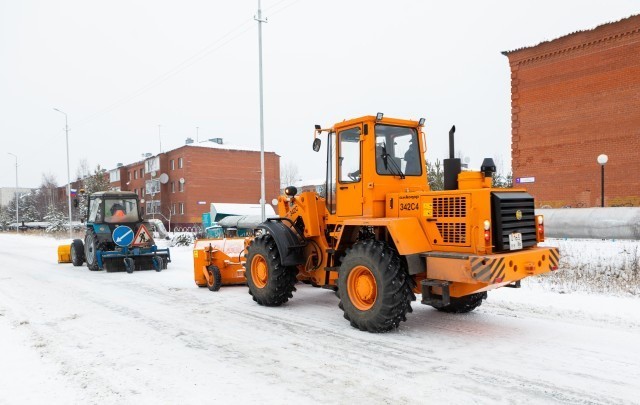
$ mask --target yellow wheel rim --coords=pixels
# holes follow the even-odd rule
[[[370,310],[376,302],[377,294],[377,284],[373,274],[366,266],[356,266],[349,274],[347,282],[348,294],[351,301],[356,308],[362,311]]]
[[[251,277],[253,282],[255,286],[259,288],[263,288],[266,286],[268,279],[268,267],[266,261],[264,257],[260,255],[255,255],[252,260],[251,265]]]

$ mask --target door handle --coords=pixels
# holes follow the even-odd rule
[[[340,190],[344,190],[348,189],[348,186],[340,186],[339,188]]]

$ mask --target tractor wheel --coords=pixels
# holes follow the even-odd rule
[[[83,265],[84,261],[84,245],[81,239],[74,239],[71,245],[70,249],[70,253],[73,266],[78,267]]]
[[[152,259],[152,265],[156,272],[161,272],[164,267],[164,261],[162,257],[158,256],[153,256]]]
[[[483,292],[455,298],[453,297],[450,298],[450,304],[446,306],[442,307],[435,307],[438,311],[450,313],[467,313],[472,311],[481,305],[483,300],[487,299],[487,292]]]
[[[97,236],[93,229],[88,229],[86,233],[85,239],[84,254],[87,265],[90,271],[95,271],[100,270],[98,265],[96,252],[99,248],[99,244],[97,240]]]
[[[123,259],[123,260],[126,272],[130,274],[131,274],[134,272],[135,268],[135,263],[134,259],[127,257]]]
[[[338,282],[339,307],[343,309],[345,319],[349,320],[352,326],[363,331],[376,332],[384,332],[397,328],[401,321],[406,321],[406,312],[412,312],[411,303],[415,298],[411,288],[411,280],[401,259],[397,252],[384,242],[372,240],[366,240],[355,244],[347,251],[340,267]]]
[[[207,270],[209,278],[207,282],[207,286],[210,291],[218,291],[222,284],[222,278],[221,273],[218,267],[212,265],[207,267]]]
[[[246,276],[249,292],[258,304],[266,306],[278,306],[288,301],[292,296],[293,291],[296,291],[295,285],[297,281],[297,267],[293,266],[289,267],[283,266],[280,261],[280,255],[274,239],[270,234],[264,234],[254,239],[248,249],[246,265]]]

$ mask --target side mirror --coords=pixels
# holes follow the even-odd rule
[[[321,139],[319,138],[315,138],[313,142],[313,151],[318,152],[320,150],[321,144]]]

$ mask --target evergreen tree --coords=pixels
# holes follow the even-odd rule
[[[20,223],[25,222],[41,221],[44,213],[41,214],[38,210],[37,205],[37,200],[38,192],[32,192],[19,195],[18,219]],[[16,207],[15,196],[6,207],[6,211],[11,219],[11,222],[15,222],[16,214]]]
[[[99,165],[97,165],[94,171],[94,173],[86,177],[82,181],[82,187],[84,191],[84,195],[78,195],[78,201],[77,214],[78,218],[86,218],[87,210],[87,204],[86,197],[91,194],[97,192],[110,190],[110,183],[107,171]]]
[[[0,228],[1,230],[5,230],[9,229],[11,222],[12,224],[15,220],[15,216],[14,215],[13,219],[8,211],[7,207],[1,206],[0,207]]]
[[[513,181],[512,174],[510,171],[506,176],[499,172],[495,172],[493,178],[492,186],[498,188],[512,188],[513,186]]]
[[[60,210],[59,211],[53,203],[48,208],[45,216],[44,217],[44,221],[50,223],[46,229],[47,233],[62,231],[67,230],[68,219]]]
[[[444,190],[444,174],[442,164],[440,160],[436,159],[435,163],[431,163],[427,161],[427,171],[429,186],[432,191]]]

